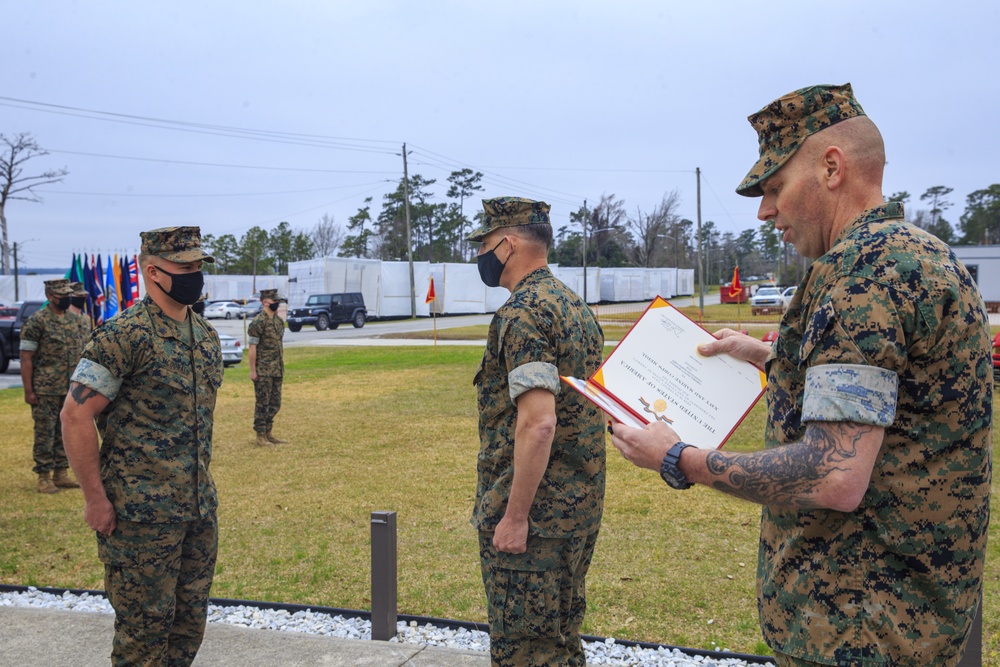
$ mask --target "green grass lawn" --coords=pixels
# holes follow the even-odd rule
[[[227,370],[216,412],[213,469],[220,495],[220,548],[213,596],[364,609],[370,608],[369,515],[376,510],[398,511],[399,612],[477,621],[486,620],[475,533],[468,522],[474,495],[478,443],[473,375],[482,353],[478,347],[302,348],[286,350],[287,374],[282,408],[274,432],[292,443],[267,450],[255,448],[252,428],[253,392],[245,363]],[[765,654],[756,617],[755,577],[759,508],[699,486],[685,493],[671,492],[654,473],[633,468],[609,445],[606,514],[588,582],[586,633],[701,648]],[[82,496],[76,489],[45,497],[36,492],[31,457],[32,420],[20,389],[0,391],[0,417],[5,429],[0,444],[0,581],[12,584],[101,589],[103,573],[92,534],[82,520]],[[1000,664],[1000,590],[997,535],[991,530],[985,605],[985,664]],[[763,404],[757,406],[726,447],[733,450],[758,449],[764,421]]]

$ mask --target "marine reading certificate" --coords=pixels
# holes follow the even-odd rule
[[[705,357],[698,353],[697,346],[715,340],[714,336],[660,297],[656,298],[591,378],[584,380],[568,377],[561,379],[601,408],[614,420],[627,425],[641,427],[656,420],[669,424],[684,442],[706,449],[719,449],[763,394],[766,384],[766,376],[753,365],[728,355]]]

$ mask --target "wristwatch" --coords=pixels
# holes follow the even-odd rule
[[[660,475],[666,484],[672,488],[680,490],[685,490],[694,485],[686,479],[686,478],[678,466],[681,453],[685,448],[694,446],[681,442],[677,442],[666,453],[661,464],[660,471]]]

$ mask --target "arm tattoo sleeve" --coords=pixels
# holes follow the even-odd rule
[[[74,383],[70,390],[70,394],[74,401],[79,405],[83,405],[88,400],[98,395],[98,392],[84,385],[78,383]]]
[[[808,510],[819,506],[814,499],[816,485],[834,472],[848,467],[857,454],[857,443],[862,436],[872,430],[871,426],[842,422],[823,422],[809,424],[803,438],[797,442],[754,453],[729,454],[716,451],[709,454],[706,461],[709,472],[717,478],[712,485],[717,490],[758,504]]]

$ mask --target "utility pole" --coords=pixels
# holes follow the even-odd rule
[[[704,315],[704,296],[705,292],[704,283],[704,266],[702,250],[702,226],[701,203],[700,168],[696,166],[697,198],[697,223],[698,245],[698,265],[699,287],[699,307],[700,317],[703,321]]]
[[[18,272],[18,245],[15,241],[13,244],[13,269],[15,293],[15,302],[21,300],[19,299]]]
[[[31,241],[36,241],[37,239],[32,238],[20,243],[14,242],[11,245],[13,253],[13,270],[15,294],[15,301],[19,301],[19,281],[18,258],[18,251],[23,248],[24,243]]]
[[[253,265],[252,292],[252,294],[257,294],[256,283],[256,272],[257,258],[259,250],[256,243],[254,244]]]
[[[409,197],[407,156],[406,145],[404,141],[402,148],[404,171],[404,197],[405,209],[406,231],[407,253],[409,268],[411,306],[411,317],[416,318],[416,301],[415,282],[413,262],[411,232],[410,203]]]
[[[583,208],[584,208],[583,225],[583,240],[582,244],[583,252],[582,262],[583,274],[583,299],[585,304],[587,304],[587,217],[588,219],[587,202],[585,198]]]

